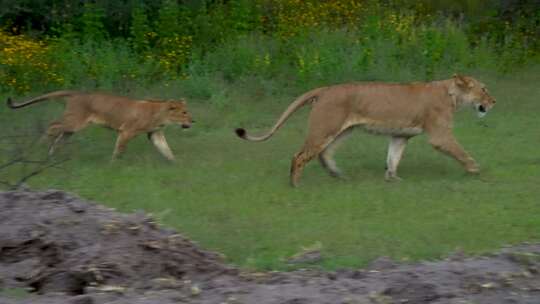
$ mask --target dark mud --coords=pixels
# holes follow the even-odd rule
[[[365,269],[326,272],[311,270],[288,272],[252,273],[241,271],[225,264],[219,254],[203,250],[177,232],[159,227],[145,213],[123,214],[59,191],[36,192],[20,191],[0,193],[0,303],[94,304],[201,303],[257,304],[274,303],[290,304],[317,303],[384,304],[397,303],[482,304],[515,303],[540,304],[540,244],[529,244],[507,248],[488,256],[469,258],[456,254],[442,261],[410,264],[398,264],[386,258],[378,259]]]

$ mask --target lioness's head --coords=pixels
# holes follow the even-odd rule
[[[184,128],[190,128],[193,122],[194,122],[191,115],[188,110],[185,100],[178,101],[166,101],[167,109],[166,107],[167,113],[167,119],[170,123],[174,123],[179,124]]]
[[[485,116],[489,110],[493,107],[496,102],[494,98],[490,96],[484,84],[473,78],[472,77],[459,75],[453,75],[454,87],[452,89],[452,93],[457,99],[460,104],[468,104],[472,105],[477,112],[478,116],[481,117]]]

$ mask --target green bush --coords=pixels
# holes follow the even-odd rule
[[[27,17],[28,25],[13,26],[23,16],[21,11],[11,8],[0,16],[0,22],[9,25],[1,35],[12,38],[0,42],[1,91],[27,91],[45,88],[72,87],[97,87],[112,90],[128,90],[134,86],[150,86],[161,83],[177,83],[195,96],[208,99],[215,95],[208,83],[217,81],[236,82],[255,78],[259,82],[304,89],[323,84],[354,80],[378,80],[432,79],[449,71],[456,72],[484,69],[505,73],[539,61],[540,10],[526,0],[520,5],[489,4],[473,0],[454,3],[439,1],[441,5],[403,0],[382,2],[363,0],[340,0],[316,1],[276,0],[186,1],[181,4],[173,0],[156,1],[134,0],[125,5],[114,5],[103,2],[85,3],[65,1],[71,5],[64,12],[72,17],[66,19],[58,15],[59,1],[52,1],[52,18],[43,21],[41,31],[34,27],[40,12]],[[19,46],[16,53],[10,44],[22,32],[30,33],[20,37],[48,47],[46,53]],[[20,1],[20,6],[32,11],[32,0]],[[44,9],[48,4],[41,3],[35,6]]]

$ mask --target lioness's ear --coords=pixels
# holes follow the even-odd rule
[[[462,76],[454,73],[453,78],[457,86],[462,87],[468,87],[469,85],[468,81]]]

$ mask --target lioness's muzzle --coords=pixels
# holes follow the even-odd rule
[[[476,107],[477,113],[480,118],[484,117],[487,113],[487,108],[486,110],[485,106],[481,105],[477,105]]]

